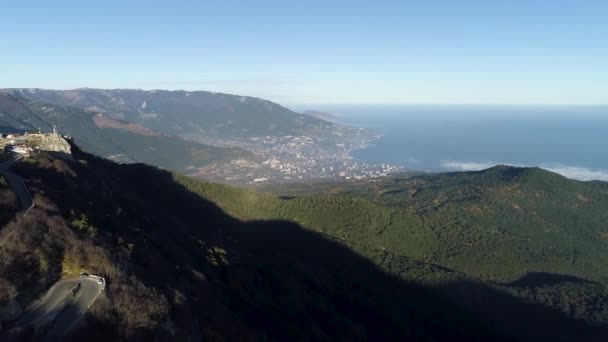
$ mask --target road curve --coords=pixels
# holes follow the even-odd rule
[[[14,327],[23,327],[32,326],[41,331],[47,330],[44,336],[44,341],[60,341],[76,324],[101,293],[105,287],[105,281],[98,277],[92,276],[83,276],[72,278],[64,279],[57,282],[52,286],[33,309],[25,314],[15,322]]]
[[[10,171],[6,170],[0,170],[0,171],[5,177],[7,181],[13,190],[16,194],[19,200],[21,210],[24,211],[24,216],[29,210],[33,206],[33,202],[28,190],[21,177],[18,176]]]
[[[23,214],[24,218],[34,206],[34,204],[30,193],[22,178],[10,171],[9,172],[9,167],[14,163],[23,157],[16,157],[16,158],[0,163],[0,172],[5,178],[17,196],[20,203],[20,209]],[[13,230],[7,234],[3,242],[0,242],[0,249],[12,238],[12,235],[16,232]]]
[[[70,301],[55,318],[45,336],[45,341],[58,341],[68,334],[71,329],[75,326],[85,313],[90,306],[94,303],[105,287],[105,283],[99,283],[98,278],[88,277],[80,278],[80,287],[78,291],[75,295],[71,295],[72,286],[68,291],[70,292],[69,296],[73,297]],[[71,282],[76,284],[76,281]]]
[[[30,193],[22,178],[10,171],[9,172],[9,167],[15,162],[22,158],[18,158],[1,163],[0,164],[0,171],[5,177],[7,181],[19,199],[21,212],[22,210],[25,216],[33,206],[32,198]]]
[[[95,276],[82,276],[72,278],[63,279],[55,283],[45,294],[36,306],[24,314],[13,324],[13,328],[32,326],[40,331],[45,331],[44,341],[60,341],[76,324],[105,288],[105,279]],[[24,217],[34,206],[30,192],[21,177],[9,171],[9,166],[21,158],[18,158],[0,163],[0,172],[5,178],[19,199],[21,211]]]

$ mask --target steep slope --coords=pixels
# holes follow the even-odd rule
[[[535,340],[605,340],[608,314],[605,287],[591,280],[602,278],[601,274],[590,276],[589,280],[567,275],[527,272],[515,281],[499,283],[487,279],[512,277],[509,268],[496,267],[492,278],[477,270],[470,275],[444,266],[432,254],[450,243],[426,223],[421,213],[387,202],[381,203],[365,194],[282,197],[198,181],[142,165],[118,165],[74,150],[75,161],[61,161],[41,154],[15,166],[13,171],[23,177],[34,196],[36,207],[27,218],[16,217],[0,230],[0,285],[10,295],[0,298],[5,328],[10,329],[10,314],[16,315],[59,278],[83,271],[105,275],[108,282],[105,296],[94,303],[83,325],[70,336],[75,340],[160,339],[183,340],[197,335],[206,340],[244,339],[249,340],[335,339],[386,340],[424,339],[433,340],[499,340],[507,336]],[[529,179],[533,188],[538,178],[516,168],[478,173],[437,176],[437,191],[461,183],[474,188]],[[430,180],[423,177],[410,180],[393,180],[392,188],[410,182],[433,190]],[[472,265],[484,265],[483,258],[468,259]],[[13,211],[10,198],[5,206],[9,217]],[[10,330],[9,334],[31,334],[31,332]]]
[[[608,246],[605,223],[608,219],[608,183],[574,181],[544,170],[501,166],[479,172],[427,175],[404,178],[389,178],[375,182],[328,183],[316,185],[304,191],[298,190],[302,185],[274,186],[273,191],[289,200],[269,200],[248,202],[220,201],[233,214],[257,217],[278,217],[296,215],[302,223],[319,228],[332,229],[336,235],[342,228],[345,236],[357,235],[355,241],[360,242],[369,239],[371,245],[448,266],[457,270],[495,281],[512,281],[526,272],[557,272],[608,283],[608,272],[603,265],[608,262]],[[315,194],[314,187],[324,192]]]
[[[21,132],[36,129],[43,129],[48,130],[50,125],[40,118],[18,98],[11,96],[6,96],[0,93],[0,130],[3,132]]]
[[[83,88],[72,90],[18,89],[7,89],[2,91],[33,100],[67,106],[71,106],[105,114],[117,118],[140,124],[151,129],[167,134],[179,136],[196,135],[237,138],[284,135],[297,135],[320,128],[330,128],[332,124],[309,115],[296,113],[275,103],[257,98],[201,91],[173,91],[157,90],[149,91],[126,89],[117,89],[111,90]]]
[[[304,185],[276,186],[271,190],[281,198],[254,199],[260,194],[252,193],[241,201],[225,201],[221,191],[207,192],[224,208],[233,214],[261,218],[292,217],[303,225],[343,241],[379,264],[386,270],[403,278],[437,284],[466,275],[500,290],[539,304],[547,305],[572,317],[608,327],[608,294],[605,285],[608,281],[608,272],[604,266],[608,260],[608,243],[606,231],[608,184],[603,182],[583,182],[571,180],[545,170],[499,166],[486,171],[390,178],[375,182],[324,183]],[[512,323],[511,318],[500,317],[499,311],[488,312],[488,300],[480,300],[451,288],[446,288],[446,296],[489,317]]]
[[[376,182],[326,183],[304,187],[299,185],[275,187],[271,191],[284,195],[298,196],[291,201],[313,202],[325,195],[306,195],[316,193],[315,188],[334,194],[331,198],[346,196],[380,208],[389,217],[409,216],[416,219],[427,237],[430,243],[418,247],[420,258],[426,258],[465,272],[501,281],[513,280],[523,272],[541,270],[570,274],[608,283],[608,273],[602,265],[608,261],[608,242],[605,238],[607,212],[608,184],[604,182],[580,182],[540,169],[499,166],[484,171],[389,178]],[[387,226],[389,219],[374,219],[379,226]],[[385,229],[385,233],[396,229]]]
[[[106,294],[92,306],[84,322],[70,337],[75,340],[185,340],[199,336],[206,340],[291,340],[295,339],[400,340],[412,339],[451,340],[458,338],[469,340],[505,340],[505,336],[490,329],[467,313],[436,297],[434,291],[390,276],[340,243],[304,229],[294,223],[279,220],[243,221],[228,215],[212,203],[189,190],[179,176],[143,165],[118,165],[74,151],[75,161],[63,161],[40,155],[16,166],[14,171],[23,177],[33,194],[36,206],[26,218],[16,217],[0,230],[0,241],[6,241],[0,252],[0,286],[12,289],[10,298],[0,298],[0,306],[10,302],[23,308],[61,276],[85,271],[105,275],[107,282]],[[35,338],[32,331],[11,331],[10,335]],[[218,189],[216,185],[187,180],[197,187]],[[3,326],[10,328],[10,319]]]
[[[249,155],[244,150],[215,147],[199,144],[186,142],[178,138],[164,135],[145,128],[136,124],[110,118],[94,112],[87,111],[73,107],[69,107],[40,102],[31,102],[22,98],[0,94],[0,126],[9,132],[41,129],[47,132],[52,131],[54,125],[62,133],[72,136],[85,150],[103,157],[108,157],[118,161],[129,162],[143,162],[169,169],[184,171],[190,167],[197,167]]]

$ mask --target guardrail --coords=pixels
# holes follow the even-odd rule
[[[80,275],[80,277],[93,278],[97,279],[98,282],[101,286],[101,288],[102,292],[105,288],[106,284],[105,278],[101,276],[88,274],[88,273],[81,272]]]

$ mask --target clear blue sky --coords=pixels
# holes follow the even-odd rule
[[[263,97],[289,105],[311,103],[481,103],[504,104],[608,104],[608,1],[513,0],[377,1],[211,1],[57,1],[6,1],[0,9],[0,87],[75,88],[80,87],[209,90]]]

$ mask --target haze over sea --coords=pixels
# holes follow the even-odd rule
[[[353,156],[371,163],[388,163],[401,165],[411,170],[430,171],[452,171],[479,170],[498,164],[522,166],[539,166],[570,178],[584,180],[608,180],[608,106],[506,106],[472,105],[363,105],[355,106],[325,105],[322,110],[338,115],[341,123],[372,129],[383,134],[383,138],[370,144],[368,148],[354,152]]]

